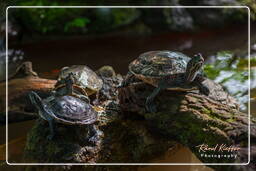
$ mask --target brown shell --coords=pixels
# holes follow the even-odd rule
[[[88,67],[84,65],[75,65],[68,67],[64,67],[61,71],[59,75],[58,80],[64,79],[66,77],[72,72],[75,76],[76,80],[75,79],[75,84],[85,89],[88,95],[90,95],[98,91],[102,88],[103,82],[99,76],[92,70]]]
[[[178,74],[185,73],[187,64],[190,59],[190,58],[183,54],[179,52],[174,52],[165,50],[163,51],[152,51],[141,54],[140,56],[129,64],[129,71],[138,78],[143,81],[156,87],[161,79],[166,76],[170,76]],[[193,89],[197,89],[196,88],[188,85],[183,85],[178,87],[168,88],[168,90],[173,90],[184,91]]]

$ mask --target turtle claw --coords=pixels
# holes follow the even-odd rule
[[[126,87],[122,84],[121,84],[117,86],[117,89],[120,89]]]
[[[123,88],[127,86],[128,84],[129,83],[125,80],[124,79],[121,83],[121,84],[118,85],[117,88]]]
[[[98,145],[101,141],[101,136],[102,138],[103,134],[95,125],[90,125],[89,128],[89,133],[86,139],[86,141],[90,144],[94,145],[94,146]]]
[[[150,105],[152,106],[147,107],[147,111],[151,112],[149,113],[153,113],[157,112],[156,107],[155,105]]]
[[[211,93],[210,92],[209,88],[208,88],[205,86],[200,86],[199,88],[200,92],[207,96]]]
[[[51,134],[47,136],[47,140],[52,140],[54,136],[55,135]]]
[[[156,108],[156,106],[157,105],[153,104],[152,100],[148,99],[146,101],[146,105],[145,106],[147,111],[151,113],[153,113],[157,111]]]
[[[101,142],[101,138],[100,138],[102,134],[100,131],[99,133],[97,133],[94,135],[90,137],[88,137],[86,138],[86,142],[92,145],[92,146],[96,146],[100,144]]]
[[[99,137],[96,135],[93,136],[88,139],[88,141],[89,143],[95,145],[96,145],[97,141],[98,143]]]

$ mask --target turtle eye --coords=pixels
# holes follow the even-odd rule
[[[200,53],[196,54],[195,54],[193,58],[196,59],[197,62],[204,62],[204,59]]]
[[[45,104],[43,104],[43,108],[47,108],[47,105]]]

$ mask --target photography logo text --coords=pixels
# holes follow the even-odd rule
[[[213,146],[210,146],[206,144],[201,144],[197,146],[196,145],[196,149],[197,147],[200,154],[200,157],[211,158],[236,158],[237,156],[237,154],[236,154],[241,148],[233,145],[221,144],[217,144]]]

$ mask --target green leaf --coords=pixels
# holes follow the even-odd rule
[[[81,28],[86,27],[86,25],[91,21],[87,18],[77,18],[73,20],[72,21],[67,23],[64,28],[64,31],[67,32],[71,29],[74,28]]]

